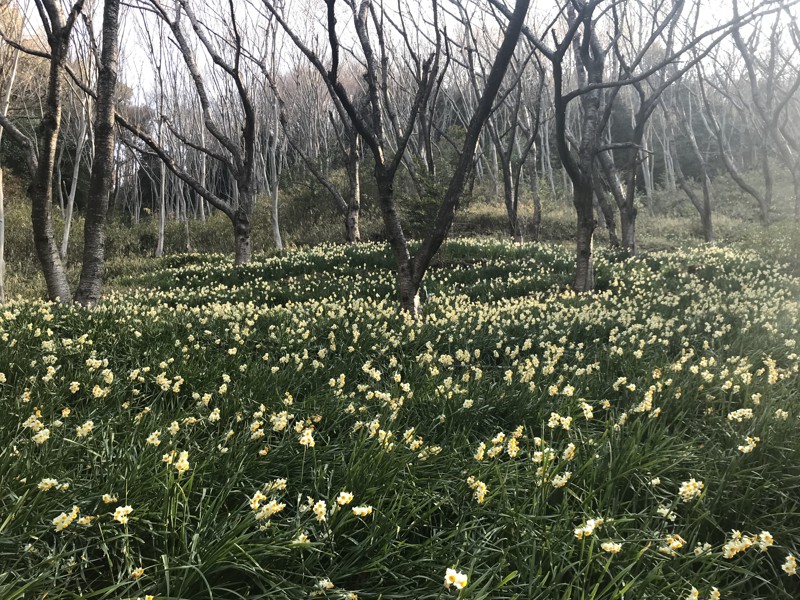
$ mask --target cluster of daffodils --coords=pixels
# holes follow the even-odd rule
[[[797,560],[795,556],[790,554],[786,556],[784,563],[782,565],[782,570],[788,575],[792,576],[797,575]]]
[[[122,524],[127,524],[129,520],[128,516],[133,512],[133,508],[129,505],[124,506],[120,506],[116,508],[113,514],[113,519]]]
[[[51,478],[44,478],[38,483],[37,487],[39,490],[45,492],[54,489],[61,491],[67,491],[71,485],[68,483],[59,483],[57,479]]]
[[[468,583],[468,577],[463,573],[457,571],[451,568],[447,568],[444,581],[444,586],[449,590],[451,586],[458,590],[460,590],[466,587]]]
[[[487,448],[486,442],[481,442],[474,453],[475,460],[480,461],[497,458],[504,453],[510,458],[516,458],[520,451],[520,441],[524,436],[524,427],[519,425],[512,433],[508,435],[504,432],[498,432],[490,441],[491,446]]]
[[[272,517],[283,511],[286,507],[286,504],[278,501],[275,497],[271,498],[269,496],[274,496],[280,492],[285,491],[287,486],[287,480],[282,478],[272,481],[265,485],[263,490],[257,490],[249,501],[249,506],[254,513],[257,521],[267,521]]]
[[[688,503],[700,496],[705,486],[705,485],[702,481],[698,481],[692,478],[681,483],[678,494],[682,502]]]
[[[584,524],[574,529],[574,535],[579,540],[592,535],[597,528],[603,525],[604,519],[599,517],[586,520]]]
[[[473,491],[473,495],[478,504],[482,504],[484,502],[488,489],[486,485],[483,481],[477,480],[474,476],[470,476],[467,480],[467,483]]]
[[[659,552],[668,556],[675,556],[678,550],[682,549],[686,544],[686,540],[677,534],[672,534],[667,536],[662,544],[658,548]]]
[[[750,453],[757,447],[757,443],[761,441],[760,437],[749,437],[749,436],[745,438],[745,443],[737,447],[739,451],[744,454]]]
[[[52,522],[55,527],[56,532],[61,532],[74,522],[78,517],[80,511],[78,506],[73,506],[69,513],[63,512],[61,514],[54,518]]]
[[[767,531],[762,531],[760,534],[748,536],[743,534],[738,530],[734,530],[731,534],[730,539],[728,539],[723,547],[723,554],[724,558],[730,559],[752,547],[756,547],[762,552],[766,552],[774,543],[773,536]]]

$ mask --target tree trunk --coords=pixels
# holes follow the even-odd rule
[[[105,0],[103,20],[102,49],[98,75],[94,146],[95,153],[91,171],[88,201],[85,221],[83,261],[79,282],[74,299],[83,306],[93,306],[99,301],[105,269],[105,232],[109,200],[113,177],[115,138],[115,98],[118,62],[117,40],[118,34],[119,0]]]
[[[491,143],[491,160],[489,172],[492,180],[493,190],[493,199],[496,199],[499,195],[500,166],[499,165],[497,148]]]
[[[701,151],[691,124],[692,120],[691,102],[688,104],[689,111],[682,114],[677,114],[677,120],[682,131],[689,141],[691,150],[695,160],[700,166],[703,197],[702,203],[686,181],[680,163],[680,159],[672,144],[674,155],[670,158],[674,168],[674,175],[677,183],[686,194],[699,213],[705,242],[710,244],[714,240],[712,217],[712,195],[711,182],[708,173],[708,165],[704,155]]]
[[[421,309],[418,293],[419,287],[414,271],[414,264],[411,259],[406,239],[397,213],[393,187],[394,173],[379,164],[375,169],[375,177],[378,190],[378,198],[382,213],[385,230],[397,267],[397,285],[401,312],[406,312],[412,319],[417,320],[421,318]]]
[[[4,201],[4,187],[2,165],[2,156],[0,156],[0,304],[5,304],[5,277],[6,273],[5,250],[5,224]],[[19,61],[20,52],[18,49],[15,53],[10,72],[7,77],[6,87],[3,91],[3,96],[0,102],[0,113],[3,117],[7,116],[13,86],[16,78]],[[2,142],[4,128],[0,125],[0,142]]]
[[[539,187],[538,175],[535,168],[531,172],[531,188],[533,200],[533,211],[531,227],[532,240],[539,242],[541,233],[542,209]],[[534,160],[534,165],[535,167],[535,158]]]
[[[796,165],[796,166],[792,173],[793,179],[793,184],[795,200],[794,214],[795,220],[800,221],[800,165]]]
[[[609,237],[609,246],[613,248],[617,248],[621,245],[616,232],[615,214],[613,208],[608,199],[599,177],[595,176],[595,192],[598,205],[604,221],[605,228],[607,229]]]
[[[703,201],[701,202],[694,191],[686,180],[681,167],[679,158],[675,155],[672,160],[677,185],[682,189],[698,212],[701,218],[701,223],[705,241],[709,243],[713,241],[713,228],[712,221],[710,181],[707,175],[704,175],[703,186]],[[701,170],[703,169],[701,161]]]
[[[28,190],[31,201],[31,216],[36,252],[41,264],[50,300],[66,303],[71,302],[71,295],[65,269],[60,259],[59,250],[55,241],[52,219],[52,196],[55,155],[61,122],[62,67],[66,59],[68,40],[54,39],[53,44],[45,112],[38,128],[38,140],[39,156],[36,171]]]
[[[349,244],[356,244],[361,241],[359,223],[359,209],[357,205],[350,204],[348,207],[347,214],[345,220],[345,241]]]
[[[651,166],[652,164],[652,154],[649,152],[641,151],[640,155],[643,183],[644,183],[648,213],[652,216],[655,214],[653,191],[653,182]]]
[[[588,292],[594,290],[594,271],[592,251],[593,235],[596,224],[594,219],[592,202],[593,192],[591,185],[579,185],[574,182],[574,201],[577,213],[576,260],[576,270],[574,284],[575,292]]]
[[[164,253],[165,239],[166,213],[167,209],[166,194],[166,166],[162,160],[160,166],[159,191],[159,214],[158,231],[157,246],[155,252],[155,257],[158,258],[162,257]],[[158,141],[159,145],[163,145],[163,124],[160,119],[158,133]]]
[[[240,266],[251,262],[252,258],[251,241],[251,225],[249,216],[238,210],[232,219],[234,234],[235,260],[235,266]]]
[[[518,196],[517,196],[510,165],[506,161],[502,161],[503,191],[504,201],[507,213],[511,235],[515,243],[521,243],[524,237],[521,223],[518,214]]]
[[[83,148],[85,141],[90,117],[88,109],[84,104],[81,113],[81,125],[76,142],[71,184],[70,189],[68,193],[66,207],[61,211],[64,218],[64,228],[60,250],[60,256],[65,265],[67,262],[69,242],[74,209],[75,200],[80,173],[81,162],[83,153]],[[57,183],[59,191],[59,199],[63,197],[61,192],[60,169],[57,169],[58,178]],[[61,203],[63,206],[63,199]]]
[[[622,246],[629,256],[635,256],[638,252],[638,247],[636,239],[635,230],[636,219],[638,211],[635,207],[630,206],[626,206],[620,210],[620,214]]]
[[[419,294],[419,287],[414,281],[412,274],[412,264],[410,259],[404,263],[398,263],[397,281],[401,311],[408,313],[414,319],[419,319],[421,316],[421,310]]]
[[[561,170],[562,178],[562,188],[564,193],[564,197],[566,198],[574,194],[573,183],[570,177],[563,165]]]
[[[705,243],[712,243],[714,240],[714,234],[712,220],[711,189],[711,182],[707,175],[703,179],[703,209],[701,212],[701,221]]]
[[[2,166],[0,164],[0,305],[5,304],[5,276],[6,272],[5,249],[5,227],[4,204],[4,191]]]
[[[761,150],[762,154],[762,173],[763,173],[765,189],[762,202],[760,204],[761,220],[763,225],[769,225],[771,221],[770,218],[770,211],[772,203],[773,193],[773,179],[771,167],[769,163],[769,147],[766,138]]]
[[[549,124],[545,122],[542,131],[542,137],[541,148],[542,150],[541,159],[543,170],[546,176],[554,204],[558,201],[557,191],[554,179],[551,157],[549,134]]]
[[[347,205],[347,211],[344,222],[344,239],[349,244],[358,244],[361,240],[361,230],[358,223],[361,209],[361,158],[357,153],[355,158],[351,158],[347,169],[347,173],[350,179],[350,201]]]
[[[278,193],[279,190],[277,181],[271,183],[270,195],[271,201],[271,213],[273,237],[277,250],[282,251],[284,247],[280,229],[279,216]],[[249,257],[247,262],[249,262]]]

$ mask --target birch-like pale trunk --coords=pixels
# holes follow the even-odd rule
[[[271,107],[271,127],[273,134],[269,141],[269,154],[268,158],[269,168],[269,186],[273,235],[274,242],[277,250],[282,251],[284,247],[280,229],[279,210],[279,183],[281,167],[280,162],[282,158],[279,151],[280,111],[280,98],[274,93]],[[271,57],[273,69],[277,63],[277,50],[276,45],[277,35],[272,35]]]
[[[60,249],[60,256],[65,265],[67,264],[68,248],[72,224],[75,200],[80,173],[84,145],[87,133],[89,116],[88,101],[82,103],[80,122],[76,143],[72,176],[70,187],[64,209],[64,229]]]
[[[157,246],[155,252],[155,257],[159,258],[163,256],[164,252],[165,231],[166,219],[166,166],[162,160],[159,164],[159,214],[158,231]],[[158,133],[158,144],[163,147],[163,124],[159,122]]]
[[[5,304],[5,278],[6,272],[5,249],[5,220],[4,197],[4,186],[1,156],[0,157],[0,304]],[[3,117],[7,116],[12,89],[16,78],[20,52],[18,49],[14,54],[12,65],[0,105],[0,113]],[[0,124],[0,143],[2,140],[3,132],[3,128]]]

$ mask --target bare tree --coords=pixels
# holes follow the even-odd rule
[[[763,193],[750,183],[746,179],[735,163],[730,146],[729,135],[724,128],[709,94],[707,78],[702,67],[698,65],[698,85],[704,108],[704,123],[709,133],[715,140],[717,144],[718,153],[729,175],[740,188],[756,200],[762,225],[769,225],[771,218],[770,213],[772,202],[772,177],[769,162],[768,142],[762,129],[761,135],[752,134],[750,138],[759,142],[758,148],[764,181],[764,189]],[[736,107],[741,115],[746,110],[743,105],[735,102],[732,96],[723,92],[721,96],[727,100],[726,104]],[[722,86],[715,86],[716,91],[722,90]]]
[[[695,101],[688,86],[681,86],[682,94],[674,93],[665,99],[664,105],[667,121],[672,129],[672,141],[668,146],[672,154],[671,159],[677,184],[686,195],[700,215],[704,238],[707,243],[714,242],[714,235],[712,219],[712,207],[713,197],[710,170],[705,154],[700,149],[694,129],[695,107]],[[697,195],[684,175],[675,141],[676,135],[675,128],[679,128],[684,137],[688,140],[692,155],[699,169],[699,175],[702,192],[702,201]]]
[[[180,144],[205,154],[229,172],[235,181],[233,193],[229,198],[222,197],[180,163],[164,141],[157,140],[141,128],[118,115],[119,123],[134,134],[161,159],[168,168],[197,194],[228,217],[233,227],[236,266],[247,263],[252,259],[251,239],[252,217],[256,201],[257,167],[256,151],[257,137],[257,113],[252,101],[252,93],[247,83],[247,65],[253,55],[247,51],[234,1],[228,0],[225,17],[229,27],[226,38],[220,39],[219,31],[212,33],[195,12],[188,0],[178,0],[173,14],[158,0],[146,0],[169,28],[193,83],[202,112],[204,126],[212,139],[204,142],[171,126],[170,133]],[[186,33],[182,20],[185,15],[199,43],[216,69],[215,74],[221,75],[230,86],[228,98],[236,103],[233,127],[213,106],[209,85],[224,85],[218,81],[208,81],[208,77],[202,72]],[[212,147],[211,140],[219,147]],[[228,133],[231,128],[237,133]]]
[[[503,188],[503,197],[511,235],[515,241],[522,242],[524,237],[523,222],[519,217],[520,187],[523,177],[523,170],[534,147],[539,133],[541,103],[545,81],[542,65],[529,44],[518,45],[502,88],[499,92],[502,101],[487,121],[486,126],[501,173]],[[481,50],[482,45],[496,52],[491,35],[484,35],[482,40],[478,40],[473,26],[475,17],[468,13],[463,5],[458,4],[466,38],[466,64],[474,94],[478,95],[487,75],[487,58]],[[539,202],[534,215],[536,238],[541,217],[541,206]],[[535,168],[532,175],[532,181],[536,181]],[[538,190],[534,187],[534,192],[538,201]]]
[[[800,220],[800,154],[796,154],[781,130],[780,123],[789,101],[800,88],[800,70],[789,74],[789,80],[785,82],[785,89],[781,90],[785,72],[790,69],[796,56],[781,54],[781,47],[786,41],[780,26],[783,20],[774,17],[769,36],[765,43],[757,37],[758,27],[754,31],[754,35],[746,42],[739,26],[733,29],[732,36],[746,69],[750,92],[751,108],[758,121],[759,127],[764,129],[765,137],[777,151],[778,156],[792,176],[795,199],[795,216]],[[789,18],[791,38],[795,41],[795,52],[800,46],[798,42],[798,27],[788,8],[785,9]],[[769,52],[763,60],[759,60],[757,50],[758,46],[769,48]],[[739,13],[738,1],[734,0],[733,5],[735,15]],[[764,160],[768,161],[768,149],[764,147]],[[765,177],[771,178],[768,173],[769,165],[765,164]]]
[[[388,58],[386,54],[384,20],[380,9],[368,1],[344,0],[351,14],[363,59],[369,106],[363,110],[357,107],[339,79],[339,40],[336,27],[335,0],[327,0],[327,25],[331,54],[331,67],[327,70],[319,57],[300,39],[271,0],[263,0],[265,7],[278,21],[295,44],[317,70],[344,107],[350,121],[372,152],[375,164],[374,174],[385,228],[397,267],[397,284],[401,309],[419,319],[420,313],[418,290],[428,266],[449,232],[467,178],[473,167],[476,148],[484,124],[489,115],[514,52],[530,0],[517,0],[476,110],[469,122],[459,159],[430,230],[417,253],[412,257],[397,210],[394,183],[409,140],[415,129],[424,98],[430,94],[439,73],[442,42],[439,28],[437,3],[432,3],[435,41],[426,59],[414,53],[419,75],[414,98],[401,128],[394,126],[398,133],[393,153],[389,146],[385,122],[399,121],[387,102]]]
[[[330,112],[330,119],[335,130],[336,141],[344,157],[345,165],[348,181],[348,191],[343,193],[335,183],[323,171],[314,159],[297,140],[301,133],[293,130],[285,112],[281,111],[281,123],[285,133],[287,143],[297,154],[314,177],[329,193],[337,209],[344,218],[344,238],[347,243],[359,243],[361,238],[359,222],[361,197],[361,164],[362,152],[360,136],[351,125],[343,107],[334,93],[331,97],[336,108],[337,118]]]
[[[608,123],[615,98],[623,87],[633,86],[639,97],[638,113],[633,141],[622,145],[639,149],[647,121],[657,106],[660,95],[729,35],[732,28],[760,14],[778,10],[767,3],[728,21],[700,32],[691,26],[681,44],[666,43],[666,51],[649,65],[645,60],[660,39],[672,40],[675,23],[682,11],[684,2],[679,0],[667,6],[658,3],[652,15],[652,27],[644,40],[626,55],[619,42],[624,35],[622,16],[618,4],[612,4],[608,10],[597,11],[603,0],[566,0],[558,7],[559,15],[566,20],[566,31],[560,38],[553,28],[548,31],[556,41],[553,49],[527,28],[522,32],[551,63],[554,83],[554,101],[556,120],[555,135],[561,161],[572,182],[577,219],[576,265],[574,287],[578,291],[591,291],[594,286],[592,244],[595,225],[593,210],[595,159],[600,152],[615,149],[603,145],[603,132]],[[620,207],[623,224],[623,243],[630,253],[635,253],[635,209],[636,169],[631,167],[628,172],[624,201]],[[577,145],[570,148],[567,124],[569,103],[577,98],[580,102],[580,121]],[[578,82],[573,90],[566,92],[565,67],[571,48]],[[617,71],[611,79],[606,69],[606,60],[612,52],[617,64]],[[606,44],[601,43],[600,32],[609,19],[610,41]],[[658,74],[658,81],[647,93],[644,87],[645,81]],[[489,1],[507,15],[509,11],[497,0]],[[677,60],[691,52],[691,56],[678,67],[673,66]]]

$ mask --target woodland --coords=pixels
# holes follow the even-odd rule
[[[800,597],[800,350],[800,6],[793,0],[134,0],[0,0],[0,543],[0,599],[394,599],[621,600],[625,598],[791,600]]]
[[[705,242],[714,242],[714,187],[721,181],[749,201],[750,217],[765,226],[788,215],[776,211],[776,195],[800,219],[800,136],[798,110],[800,36],[792,2],[727,3],[718,10],[701,2],[566,2],[550,7],[437,1],[425,6],[328,0],[325,12],[312,3],[286,5],[266,1],[105,3],[16,2],[3,2],[2,165],[27,188],[35,250],[50,298],[92,305],[100,301],[108,223],[157,222],[153,254],[162,257],[168,221],[185,224],[185,250],[193,250],[191,225],[221,214],[236,265],[251,262],[255,206],[264,204],[273,249],[284,249],[281,193],[310,196],[341,222],[341,234],[301,241],[361,241],[362,211],[371,211],[381,222],[369,235],[390,244],[401,309],[419,313],[418,292],[433,258],[450,231],[460,206],[476,198],[505,208],[507,234],[515,241],[540,239],[544,197],[574,207],[575,291],[594,289],[592,242],[598,229],[606,230],[609,244],[631,257],[637,255],[637,216],[668,212],[678,197],[695,210]],[[82,221],[79,282],[73,291],[65,267],[75,220]],[[674,200],[658,205],[659,189]]]

